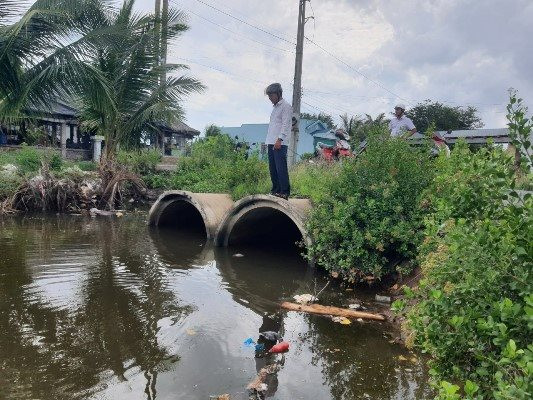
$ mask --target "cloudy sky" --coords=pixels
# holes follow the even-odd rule
[[[304,49],[302,112],[316,113],[321,111],[337,116],[344,113],[377,115],[382,112],[390,112],[396,102],[403,102],[410,106],[426,99],[438,100],[452,106],[472,105],[478,108],[486,127],[505,127],[505,108],[508,87],[515,87],[529,104],[533,104],[533,0],[312,0],[307,5],[307,15],[315,17],[306,23],[306,36],[321,47],[306,40]],[[189,64],[188,74],[201,80],[208,88],[203,93],[191,96],[184,101],[188,124],[201,130],[209,123],[227,126],[267,122],[271,108],[263,93],[265,86],[274,81],[281,82],[285,90],[284,97],[291,102],[294,65],[298,0],[171,0],[171,5],[187,12],[190,30],[170,48],[168,61]],[[139,8],[151,10],[155,0],[136,0]]]

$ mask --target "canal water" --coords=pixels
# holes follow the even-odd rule
[[[0,399],[208,399],[212,395],[230,394],[232,399],[248,399],[246,387],[264,365],[276,363],[278,372],[267,378],[267,399],[425,399],[431,397],[426,368],[420,358],[393,342],[387,323],[353,321],[352,325],[341,325],[325,317],[280,311],[277,304],[297,294],[310,293],[325,286],[326,278],[308,266],[295,249],[214,249],[198,235],[166,230],[151,230],[146,225],[146,214],[140,213],[118,218],[91,218],[82,216],[16,217],[0,219]],[[291,346],[288,353],[268,358],[255,358],[254,349],[242,344],[247,338],[258,339],[259,331],[278,329]],[[321,295],[321,303],[344,306],[359,300],[372,309],[365,293],[344,290],[332,284]]]

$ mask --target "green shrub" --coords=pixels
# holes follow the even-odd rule
[[[43,127],[33,126],[29,126],[23,134],[23,142],[28,145],[31,146],[35,145],[40,144],[47,138],[47,133]]]
[[[60,171],[63,166],[63,159],[60,154],[54,152],[47,157],[48,164],[51,170],[56,171]]]
[[[306,162],[300,162],[292,168],[290,172],[291,190],[292,195],[296,197],[310,198],[313,202],[318,203],[328,194],[329,187],[333,186],[338,179],[341,169],[341,163],[336,163],[316,162],[312,163]]]
[[[142,176],[142,178],[146,186],[150,189],[172,189],[172,183],[171,179],[172,175],[166,172],[157,172],[159,173],[154,173]]]
[[[37,150],[37,149],[23,145],[21,149],[16,152],[15,159],[16,165],[20,168],[23,173],[34,172],[38,171],[41,167],[42,153]]]
[[[269,175],[268,164],[255,156],[245,159],[243,155],[239,154],[235,161],[231,164],[228,173],[228,181],[229,191],[235,201],[248,195],[259,194],[264,194],[269,192],[271,185]]]
[[[79,168],[80,170],[89,172],[92,171],[96,171],[98,168],[98,164],[92,161],[79,161],[75,163]]]
[[[216,135],[199,140],[191,145],[191,155],[179,159],[177,168],[170,179],[170,188],[175,189],[187,190],[195,192],[211,192],[230,193],[235,200],[248,195],[269,192],[268,165],[253,155],[246,159],[244,150],[236,150],[236,143],[227,135]]]
[[[18,188],[21,184],[23,180],[21,176],[15,173],[11,173],[5,172],[0,170],[0,201],[4,200],[13,196]]]
[[[308,257],[315,260],[328,270],[335,273],[352,282],[357,281],[368,275],[378,278],[394,271],[394,263],[406,259],[412,258],[421,239],[422,212],[419,206],[420,195],[429,184],[433,176],[433,169],[428,148],[411,148],[405,140],[389,138],[384,135],[378,135],[370,138],[366,151],[356,159],[344,160],[338,178],[330,182],[325,193],[312,212],[307,226],[314,242],[308,250]]]
[[[161,155],[158,150],[148,149],[142,149],[144,150],[130,151],[119,151],[117,155],[117,161],[122,165],[126,166],[134,172],[141,175],[145,175],[154,172],[157,165],[161,159]]]
[[[513,163],[510,157],[498,148],[485,148],[473,153],[463,144],[456,146],[449,159],[441,158],[437,164],[437,177],[427,191],[424,202],[429,212],[425,221],[427,237],[420,249],[420,262],[424,276],[417,291],[417,302],[407,314],[408,344],[414,344],[432,356],[432,373],[441,399],[527,399],[533,391],[533,295],[531,289],[533,265],[533,201],[530,195],[522,197],[511,189],[515,186]],[[528,122],[522,118],[512,118],[518,124]],[[530,162],[526,156],[522,162]]]

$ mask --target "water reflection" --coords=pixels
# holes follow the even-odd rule
[[[3,221],[1,241],[3,246],[0,262],[0,332],[0,355],[2,363],[2,390],[7,398],[31,398],[70,399],[74,396],[86,396],[99,389],[110,371],[116,379],[124,380],[125,369],[136,365],[146,374],[146,398],[155,398],[155,380],[164,360],[177,361],[177,357],[157,342],[158,321],[167,315],[177,320],[192,309],[179,304],[173,293],[165,287],[164,274],[160,265],[149,255],[154,253],[149,241],[143,240],[139,233],[141,226],[101,220],[83,221],[79,229],[68,229],[71,223],[79,225],[76,220],[50,219],[45,222],[37,219],[13,220]],[[79,285],[79,301],[59,306],[38,294],[47,290],[47,278],[42,276],[41,261],[64,267],[56,270],[60,277],[68,276],[68,268],[74,260],[81,261],[85,268],[81,277],[83,281],[64,281],[63,286]],[[67,250],[79,247],[89,250],[85,256],[77,256]]]
[[[348,327],[333,323],[328,318],[280,312],[278,303],[295,295],[314,291],[314,278],[323,283],[296,253],[245,248],[214,250],[201,236],[185,235],[170,231],[148,231],[143,216],[129,216],[123,219],[67,217],[0,219],[0,366],[0,398],[19,399],[39,398],[44,399],[205,399],[214,394],[230,393],[233,399],[247,399],[246,387],[266,365],[276,365],[278,372],[268,376],[266,396],[275,399],[419,399],[430,398],[423,364],[409,361],[413,356],[384,337],[388,327],[374,323],[355,323]],[[279,331],[292,347],[285,356],[256,357],[253,349],[244,348],[242,341],[249,336],[255,339],[265,330]],[[349,300],[331,287],[321,296],[327,301],[341,304]]]

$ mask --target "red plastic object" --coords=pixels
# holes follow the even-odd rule
[[[272,347],[269,352],[272,353],[281,353],[285,352],[289,350],[289,343],[287,342],[280,342]]]

